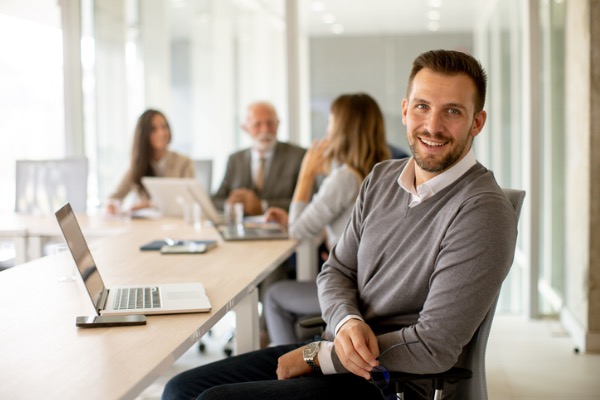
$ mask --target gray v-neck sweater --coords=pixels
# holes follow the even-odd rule
[[[416,373],[445,371],[459,362],[464,346],[468,343],[492,304],[512,264],[517,234],[517,219],[514,209],[496,182],[493,173],[478,163],[452,184],[420,204],[409,209],[410,197],[396,182],[407,160],[390,160],[377,165],[363,183],[348,225],[317,278],[321,308],[328,327],[327,337],[344,317],[352,314],[362,316],[378,337],[380,352],[398,343],[415,341],[419,343],[396,347],[384,355],[381,361],[388,369]],[[347,372],[333,351],[332,358],[337,372]]]

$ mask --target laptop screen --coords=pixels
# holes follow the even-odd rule
[[[58,222],[61,228],[64,237],[74,259],[81,276],[96,310],[98,310],[100,298],[105,287],[91,254],[86,241],[83,235],[74,213],[68,202],[55,213]]]

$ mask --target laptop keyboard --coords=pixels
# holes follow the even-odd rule
[[[159,287],[141,287],[139,288],[125,288],[117,289],[117,294],[114,303],[114,310],[120,310],[150,308],[161,308],[160,292]]]

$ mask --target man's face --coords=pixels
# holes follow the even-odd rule
[[[402,101],[403,121],[407,128],[407,139],[417,166],[417,174],[422,178],[420,183],[432,178],[452,166],[467,154],[471,146],[473,139],[482,129],[486,118],[486,111],[481,111],[476,114],[474,101],[476,90],[474,82],[465,74],[447,75],[436,73],[428,69],[422,69],[414,78],[408,99]]]
[[[248,113],[245,124],[243,126],[244,130],[252,137],[254,148],[260,152],[265,152],[270,150],[275,145],[278,126],[279,122],[275,113],[270,107],[263,105],[256,105],[251,108]]]

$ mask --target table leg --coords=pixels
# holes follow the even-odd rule
[[[259,347],[259,337],[260,333],[258,307],[258,291],[255,287],[243,300],[234,307],[236,319],[236,326],[235,343],[237,351],[237,354],[239,354],[258,349]]]

